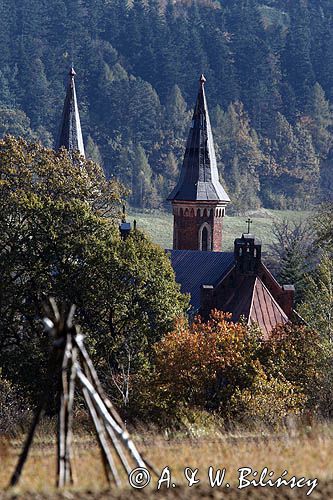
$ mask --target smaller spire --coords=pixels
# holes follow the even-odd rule
[[[69,74],[66,97],[65,99],[62,117],[55,149],[58,150],[62,147],[64,147],[71,153],[78,151],[85,158],[85,154],[82,133],[80,119],[75,86],[75,79],[76,73],[72,65],[70,69]]]

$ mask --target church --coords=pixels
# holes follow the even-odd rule
[[[182,293],[190,293],[191,313],[200,315],[207,320],[212,309],[217,309],[232,314],[232,320],[236,322],[243,318],[250,324],[258,324],[262,331],[264,338],[268,338],[274,327],[288,322],[293,314],[294,288],[290,283],[280,285],[262,261],[261,256],[262,243],[255,235],[250,233],[250,223],[247,232],[235,239],[233,252],[223,252],[223,222],[230,199],[219,179],[212,132],[205,93],[205,78],[202,74],[199,80],[199,88],[179,179],[177,184],[168,198],[172,205],[174,223],[173,228],[173,249],[168,251],[175,274],[176,280],[181,286]],[[85,157],[75,86],[75,71],[71,68],[60,128],[56,144],[56,150],[64,146],[69,152],[78,151]],[[126,232],[130,230],[130,225],[124,220],[120,227]]]

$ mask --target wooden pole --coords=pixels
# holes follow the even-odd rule
[[[47,380],[43,394],[40,403],[37,408],[35,414],[33,421],[25,442],[24,446],[13,474],[10,480],[9,486],[12,487],[18,484],[20,478],[32,444],[35,432],[41,417],[43,413],[53,384],[52,384],[55,371],[57,371],[57,367],[58,363],[59,355],[58,351],[53,347],[51,353],[48,367]]]
[[[139,467],[145,468],[146,466],[145,462],[144,462],[130,437],[129,433],[121,427],[118,424],[110,414],[103,401],[95,389],[84,374],[79,366],[77,364],[77,374],[82,386],[88,390],[91,397],[95,404],[96,408],[98,412],[105,422],[111,426],[114,431],[118,434],[121,440],[127,448],[135,461]]]
[[[107,397],[103,389],[98,377],[97,373],[84,345],[82,335],[77,335],[75,339],[80,353],[84,360],[90,373],[92,382],[95,386],[97,392],[105,404],[112,416],[119,426],[125,430],[124,424],[121,418],[111,402]]]
[[[109,449],[105,434],[104,422],[100,420],[92,401],[88,390],[83,386],[83,394],[90,414],[94,425],[98,442],[100,447],[107,481],[110,485],[112,478],[113,476],[118,487],[122,484],[119,476],[111,453]]]
[[[68,413],[68,389],[67,370],[71,347],[69,337],[67,334],[63,357],[62,368],[60,376],[60,405],[58,417],[58,427],[57,456],[57,484],[58,488],[63,488],[67,482],[67,473],[68,467],[67,463],[66,430],[66,422],[68,418],[67,411]]]
[[[14,472],[10,480],[9,486],[12,487],[16,485],[19,481],[20,477],[26,461],[33,441],[34,435],[44,409],[47,397],[46,398],[46,393],[43,398],[43,402],[39,405],[37,409],[29,432],[24,445],[22,452],[20,456]]]
[[[77,348],[72,346],[71,359],[71,369],[69,379],[68,396],[67,415],[65,431],[66,431],[65,439],[66,445],[66,458],[65,462],[67,466],[66,477],[66,483],[73,484],[74,482],[73,456],[72,443],[72,439],[73,435],[72,431],[73,419],[73,410],[75,389],[76,375],[76,363],[78,355],[78,351]]]
[[[131,474],[130,473],[132,469],[129,464],[125,454],[122,449],[118,439],[115,433],[109,424],[105,425],[106,431],[121,462],[127,474]],[[94,385],[91,372],[88,365],[86,361],[87,357],[91,361],[87,353],[85,358],[81,355],[82,366],[83,368],[83,372],[86,376],[92,385]],[[97,373],[96,376],[97,378]]]

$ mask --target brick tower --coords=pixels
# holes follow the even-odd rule
[[[168,198],[172,203],[174,217],[173,250],[189,250],[222,251],[222,236],[223,218],[225,214],[225,207],[231,201],[219,181],[214,145],[204,87],[206,79],[202,74],[199,80],[199,90],[186,147],[183,163],[178,183]]]

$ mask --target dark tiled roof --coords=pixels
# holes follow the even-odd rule
[[[205,78],[201,74],[199,91],[193,115],[192,122],[187,142],[185,154],[179,180],[176,186],[167,200],[192,201],[219,201],[229,202],[230,200],[227,194],[220,183],[217,166],[212,132],[204,88]]]
[[[74,76],[75,78],[75,72],[73,68],[70,69],[67,90],[61,122],[55,147],[58,151],[61,147],[65,147],[70,152],[78,151],[85,158],[85,154],[78,107],[76,95]]]
[[[191,304],[196,312],[200,307],[200,289],[201,285],[216,285],[234,265],[234,254],[231,252],[216,252],[189,250],[166,250],[170,255],[172,265],[176,275],[176,280],[181,286],[182,293],[191,293]]]

